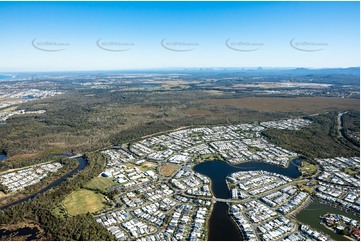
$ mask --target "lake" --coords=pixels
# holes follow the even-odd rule
[[[203,162],[193,167],[193,170],[210,178],[212,182],[212,191],[215,197],[226,199],[231,197],[226,182],[226,177],[233,173],[241,171],[254,171],[261,170],[275,173],[287,176],[287,177],[294,178],[301,176],[301,174],[298,169],[298,166],[303,159],[301,158],[296,158],[290,162],[289,166],[286,168],[260,162],[248,162],[235,165],[229,164],[223,161],[209,161]],[[212,213],[209,221],[208,240],[213,241],[228,241],[243,240],[243,237],[233,221],[228,214],[228,203],[220,203],[218,202],[214,204]]]

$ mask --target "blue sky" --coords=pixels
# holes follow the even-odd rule
[[[53,71],[76,70],[114,70],[148,68],[180,67],[339,67],[359,66],[360,52],[359,2],[0,2],[0,71]]]

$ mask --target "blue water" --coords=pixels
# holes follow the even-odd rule
[[[33,99],[36,98],[32,95],[28,95],[26,96],[22,96],[22,99],[29,100],[29,99]]]
[[[5,160],[7,156],[4,154],[0,153],[0,161],[4,161]]]
[[[216,160],[214,161],[207,161],[199,164],[194,167],[193,170],[210,178],[212,182],[212,191],[215,197],[225,199],[230,198],[230,193],[226,183],[226,177],[233,173],[241,171],[254,171],[261,170],[279,174],[294,178],[301,176],[301,174],[298,169],[298,166],[303,159],[302,158],[298,158],[291,161],[288,167],[286,168],[260,162],[248,162],[235,165],[232,165],[225,162]],[[212,213],[209,221],[208,232],[208,240],[213,241],[235,241],[244,240],[243,236],[228,214],[228,204],[218,202],[214,204]]]

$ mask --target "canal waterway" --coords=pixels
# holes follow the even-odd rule
[[[308,206],[297,214],[296,219],[297,217],[297,220],[314,228],[318,230],[323,232],[331,237],[331,239],[339,241],[343,241],[347,240],[347,238],[343,236],[336,234],[332,231],[326,228],[324,225],[320,224],[320,216],[325,215],[323,214],[329,213],[340,214],[355,220],[360,221],[359,217],[351,213],[346,213],[346,212],[326,204],[322,204],[318,201],[314,201]]]
[[[226,177],[233,173],[241,171],[256,171],[261,170],[287,176],[287,177],[294,178],[301,176],[301,174],[298,169],[299,164],[304,159],[300,158],[296,158],[290,162],[289,166],[285,168],[261,162],[248,162],[235,165],[229,164],[223,161],[216,160],[203,162],[197,165],[193,168],[193,170],[210,178],[212,183],[212,191],[215,197],[225,199],[230,198],[230,193],[226,183]],[[209,221],[208,240],[213,241],[230,241],[243,240],[241,233],[231,218],[228,214],[228,204],[218,202],[214,204],[212,213]]]

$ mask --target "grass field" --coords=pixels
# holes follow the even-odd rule
[[[160,173],[166,177],[169,177],[173,175],[179,168],[179,166],[178,165],[170,164],[165,164],[160,167]]]
[[[113,182],[111,178],[99,177],[95,177],[84,186],[86,188],[93,190],[107,191],[107,189],[114,185],[118,184],[114,182]]]
[[[205,154],[200,156],[201,161],[216,160],[223,160],[222,158],[219,154],[215,153],[210,153],[212,154]]]
[[[303,173],[305,173],[311,175],[316,174],[317,170],[317,166],[314,164],[304,161],[303,161],[300,167],[299,166],[299,170]]]
[[[359,167],[351,167],[349,168],[343,168],[342,170],[346,173],[350,175],[356,175],[360,173],[360,171]]]
[[[104,206],[103,202],[105,201],[104,197],[100,194],[96,194],[95,192],[89,190],[81,189],[79,190],[74,192],[67,196],[63,202],[64,206],[66,210],[69,215],[73,215],[84,214],[88,212],[92,213],[101,210]]]
[[[317,182],[313,181],[311,182],[305,182],[299,183],[297,184],[298,188],[302,190],[303,191],[310,193],[310,194],[314,194],[315,192],[315,190],[314,189],[317,184]]]

